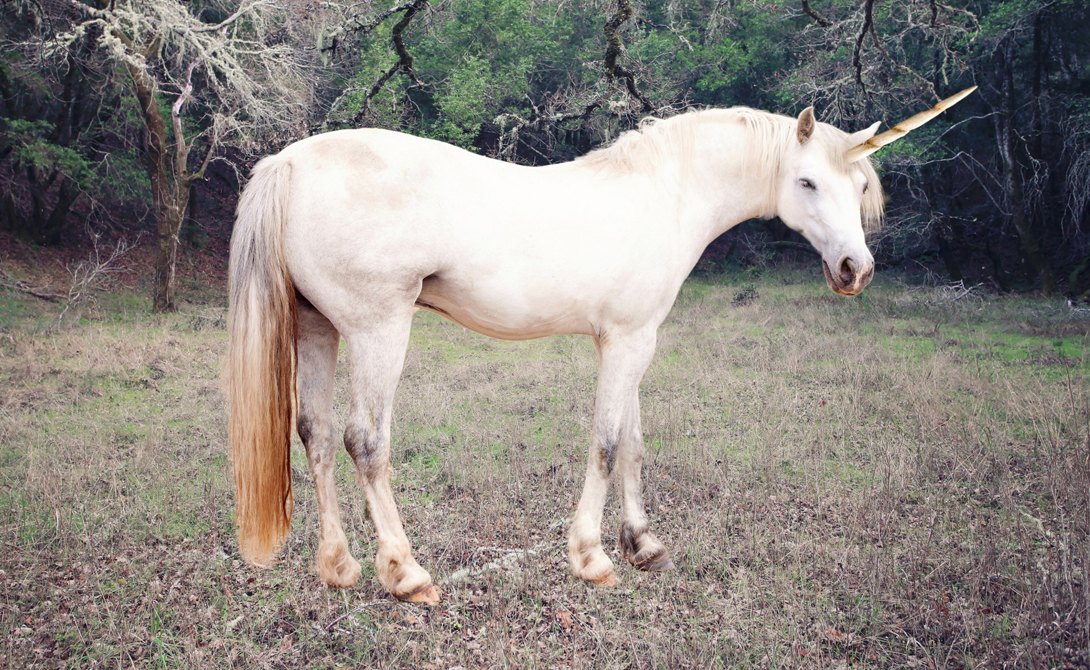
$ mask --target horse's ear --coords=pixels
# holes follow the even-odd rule
[[[797,132],[797,138],[800,144],[805,144],[812,136],[816,123],[813,107],[811,106],[802,111],[798,119]]]
[[[864,129],[856,132],[849,135],[848,142],[849,146],[853,147],[863,143],[870,139],[874,136],[881,124],[881,120]]]

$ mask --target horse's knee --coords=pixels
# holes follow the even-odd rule
[[[312,465],[318,465],[332,452],[334,441],[332,430],[327,420],[312,413],[304,411],[300,411],[296,424],[296,429],[303,445],[308,458]]]
[[[320,438],[318,435],[320,431],[316,421],[312,417],[301,411],[297,419],[296,429],[308,457],[321,457],[316,453],[315,446]]]
[[[346,450],[352,458],[360,475],[371,481],[375,480],[388,466],[388,448],[376,430],[365,427],[358,422],[350,419],[345,428],[344,441]]]
[[[612,475],[613,470],[617,460],[618,450],[620,443],[619,435],[605,435],[600,437],[596,440],[595,455],[600,472],[607,478]]]

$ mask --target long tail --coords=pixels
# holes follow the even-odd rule
[[[276,156],[260,161],[240,199],[231,243],[229,280],[230,304],[228,319],[229,357],[226,382],[229,407],[229,439],[236,485],[236,513],[242,557],[251,564],[267,567],[288,535],[293,505],[290,460],[290,443],[295,402],[297,326],[295,291],[286,267],[283,241],[292,164]]]

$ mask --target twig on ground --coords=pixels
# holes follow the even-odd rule
[[[78,263],[74,268],[69,268],[72,279],[67,295],[63,296],[65,304],[53,327],[54,330],[59,328],[68,312],[74,308],[78,309],[88,302],[93,300],[93,292],[100,289],[117,275],[130,270],[120,262],[134,247],[136,243],[130,243],[123,239],[119,240],[108,256],[104,258],[100,249],[97,234],[93,238],[93,251],[87,259]]]
[[[395,601],[385,600],[378,600],[362,604],[343,614],[336,618],[324,627],[326,631],[331,630],[336,624],[350,616],[373,606],[395,604]]]
[[[0,280],[0,284],[11,289],[26,293],[41,300],[52,302],[59,302],[63,297],[62,295],[49,292],[40,287],[34,287],[23,281],[17,279],[1,268],[0,273],[4,276]]]
[[[518,562],[524,558],[546,553],[566,546],[566,540],[558,543],[548,544],[544,542],[540,543],[533,548],[509,550],[491,547],[481,547],[474,553],[475,558],[482,551],[501,552],[505,555],[494,561],[488,563],[475,570],[464,568],[454,572],[449,576],[448,581],[452,583],[459,583],[491,571],[514,571]]]

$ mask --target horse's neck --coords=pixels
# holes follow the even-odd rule
[[[595,198],[633,197],[635,201],[653,199],[655,205],[645,210],[655,212],[655,225],[676,227],[679,237],[676,249],[681,255],[678,260],[688,266],[676,268],[687,275],[707,246],[722,233],[745,220],[766,215],[767,180],[753,173],[744,163],[746,132],[741,122],[711,122],[696,124],[691,150],[664,151],[661,164],[626,174],[623,170],[613,174],[614,186],[604,189],[596,177],[603,168],[597,163],[574,162],[534,169],[565,174],[578,183],[596,185],[587,187]]]
[[[698,255],[718,236],[743,221],[773,214],[767,210],[768,176],[754,173],[751,167],[745,164],[745,130],[742,123],[707,123],[699,125],[688,178],[682,181],[681,206],[681,217],[694,245],[699,247]]]

